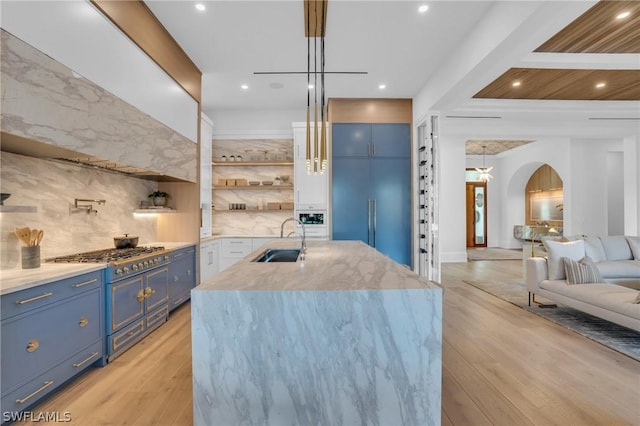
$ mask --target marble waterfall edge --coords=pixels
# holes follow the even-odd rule
[[[192,297],[192,325],[194,404],[194,424],[292,425],[439,425],[441,392],[442,289],[419,289],[323,291],[200,291]]]

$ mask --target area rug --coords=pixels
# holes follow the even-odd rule
[[[488,248],[471,248],[467,249],[467,256],[468,260],[474,261],[485,260],[522,260],[523,257],[522,250],[497,248],[490,247]]]
[[[633,330],[599,318],[575,309],[559,304],[554,308],[541,308],[533,303],[528,307],[528,293],[525,285],[520,281],[512,280],[492,282],[486,281],[465,281],[464,282],[508,302],[571,330],[634,359],[640,362],[640,333]],[[542,303],[555,303],[543,298],[536,297],[536,300]]]

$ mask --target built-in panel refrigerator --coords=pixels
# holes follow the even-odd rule
[[[332,127],[332,239],[337,240],[361,240],[399,263],[411,266],[412,254],[411,243],[411,128],[409,124],[334,123]]]

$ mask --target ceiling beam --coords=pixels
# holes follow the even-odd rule
[[[326,22],[328,7],[328,0],[304,0],[304,21],[305,37],[320,37],[325,36],[326,30]]]

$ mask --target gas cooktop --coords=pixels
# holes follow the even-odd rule
[[[142,247],[119,249],[106,249],[81,253],[47,259],[47,262],[68,263],[107,263],[141,259],[156,254],[165,250],[165,247]]]

